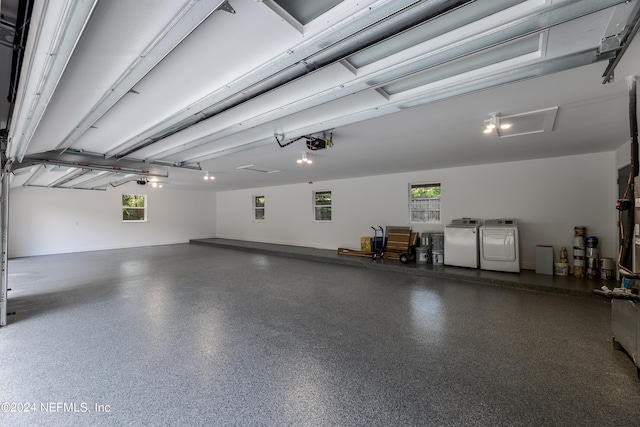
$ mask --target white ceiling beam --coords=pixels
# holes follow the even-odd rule
[[[502,25],[496,26],[492,20],[485,20],[482,25],[475,24],[475,33],[463,27],[454,32],[446,44],[386,68],[378,69],[367,67],[373,71],[367,73],[360,73],[352,80],[337,87],[323,88],[324,90],[288,105],[284,105],[270,111],[254,112],[254,116],[244,120],[239,124],[235,124],[190,141],[179,140],[171,147],[156,150],[145,156],[145,161],[155,161],[175,155],[181,152],[201,146],[263,124],[275,120],[363,91],[368,90],[431,68],[495,47],[524,36],[534,34],[552,27],[599,11],[620,4],[624,0],[589,0],[578,3],[559,3],[540,9],[538,4],[532,4],[531,9],[519,8],[516,16],[510,19],[500,15]],[[496,85],[502,84],[499,75],[496,79]],[[441,89],[436,93],[443,93]],[[238,144],[244,146],[246,142]]]
[[[26,187],[40,175],[46,171],[46,167],[44,165],[40,164],[35,169],[32,173],[22,185],[24,187]]]
[[[394,101],[349,114],[338,116],[332,119],[324,120],[320,123],[296,129],[284,130],[286,139],[290,139],[319,132],[331,128],[336,128],[357,122],[383,116],[395,112],[424,105],[457,96],[466,95],[497,86],[539,77],[607,60],[613,57],[615,53],[609,53],[597,56],[597,48],[571,54],[561,57],[526,65],[464,82],[437,90],[405,97],[398,97]],[[276,138],[272,135],[253,142],[245,142],[234,147],[226,147],[222,149],[212,149],[210,152],[180,159],[184,163],[202,162],[274,143]]]
[[[21,161],[41,120],[65,69],[95,7],[97,0],[35,0],[29,28],[29,35],[25,49],[23,63],[20,72],[21,76],[9,133],[8,157]]]
[[[445,7],[453,2],[442,0],[430,0],[421,2],[416,0],[379,0],[371,6],[360,10],[338,24],[306,39],[301,43],[254,70],[224,85],[217,90],[202,97],[202,98],[152,126],[120,144],[106,153],[106,158],[125,156],[129,154],[134,150],[145,146],[152,142],[156,136],[171,131],[172,128],[179,129],[189,126],[202,119],[201,112],[231,99],[235,99],[248,89],[253,89],[258,85],[263,85],[266,80],[276,77],[284,70],[290,70],[294,66],[296,70],[307,68],[304,60],[320,52],[326,52],[327,48],[340,43],[354,34],[361,32],[390,16],[394,16],[408,7],[418,3],[417,8],[426,9]]]
[[[78,182],[68,187],[75,189],[76,188],[82,187],[86,187],[86,183],[87,184],[101,180],[107,178],[114,176],[116,174],[112,172],[100,171],[97,175],[90,177],[86,179],[82,179]]]
[[[91,172],[92,169],[82,168],[80,169],[75,169],[71,170],[63,176],[50,183],[46,185],[46,187],[53,188],[60,188],[65,184],[87,174]]]
[[[227,0],[191,0],[178,12],[170,22],[155,38],[126,70],[102,96],[99,100],[64,139],[58,145],[56,149],[65,149],[69,147],[76,141],[104,115],[147,74],[206,19],[214,12],[219,9],[225,4]],[[232,11],[228,6],[223,10]]]

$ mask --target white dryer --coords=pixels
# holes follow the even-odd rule
[[[511,272],[520,272],[519,249],[519,241],[517,220],[513,219],[488,219],[480,228],[480,268],[484,270],[489,270]]]

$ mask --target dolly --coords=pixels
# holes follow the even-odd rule
[[[410,229],[404,229],[401,228],[397,229],[387,229],[387,240],[385,248],[385,257],[388,259],[395,259],[400,260],[403,264],[408,262],[410,259],[411,238],[412,234]]]

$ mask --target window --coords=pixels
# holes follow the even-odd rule
[[[265,220],[265,196],[254,196],[253,199],[253,204],[254,220],[258,221],[259,220]]]
[[[146,211],[146,195],[132,195],[122,194],[122,220],[126,222],[144,222],[147,220]]]
[[[409,204],[410,222],[435,223],[440,223],[440,207],[441,183],[434,183],[432,184],[410,184]]]
[[[332,221],[332,196],[331,191],[313,191],[314,205],[314,221]]]

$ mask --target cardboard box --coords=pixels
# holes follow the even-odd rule
[[[550,275],[554,275],[553,256],[553,246],[536,246],[536,273],[541,274]]]
[[[361,243],[360,248],[361,246],[361,251],[365,251],[370,252],[372,251],[372,244],[373,238],[371,237],[361,237]]]

